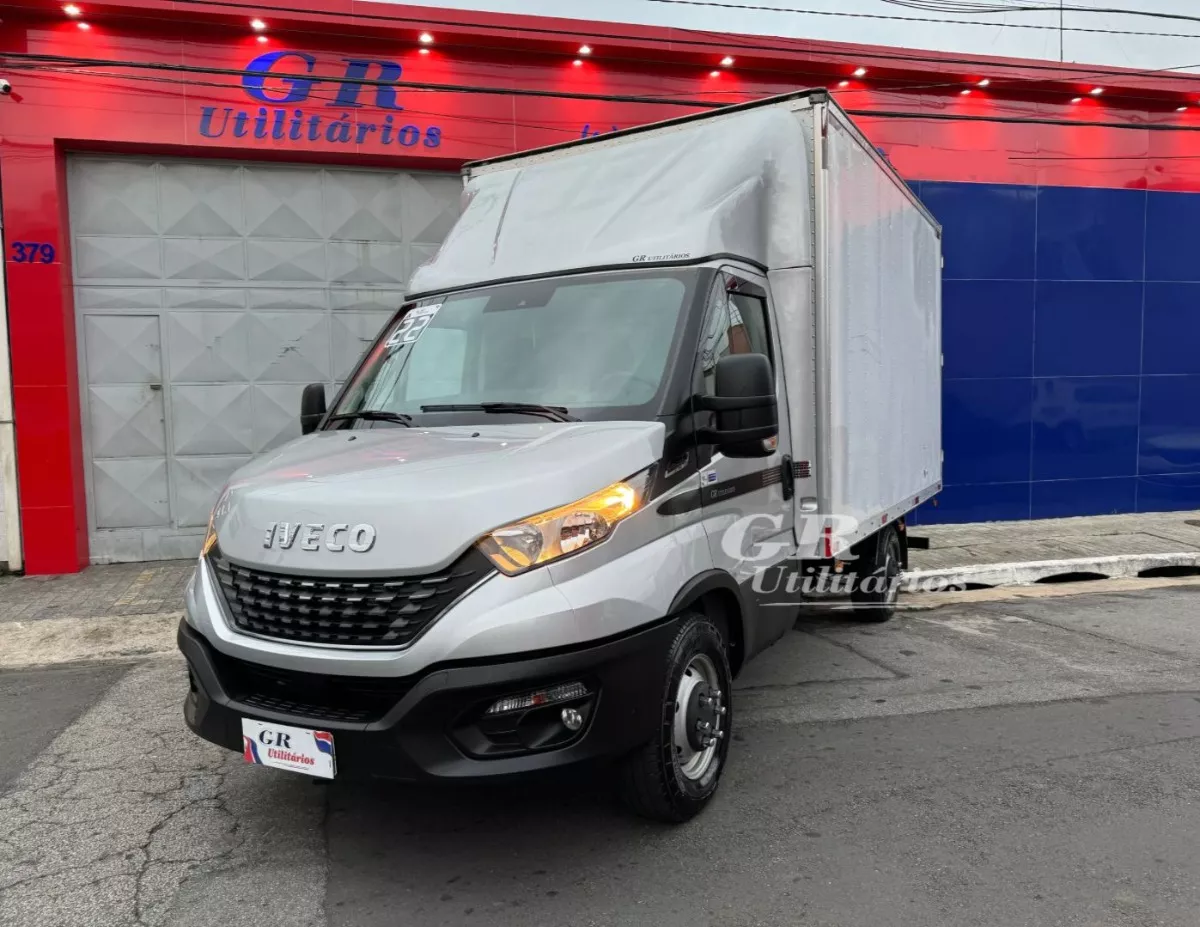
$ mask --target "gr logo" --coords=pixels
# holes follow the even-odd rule
[[[402,67],[398,62],[378,59],[352,58],[343,59],[343,81],[333,77],[301,76],[313,74],[317,61],[315,56],[302,51],[278,50],[258,56],[247,64],[242,80],[243,90],[256,102],[272,104],[293,104],[307,101],[315,84],[330,81],[340,84],[336,97],[326,101],[326,105],[339,108],[360,107],[365,104],[359,99],[361,91],[374,92],[375,106],[380,109],[398,111],[403,109],[397,99],[396,87],[402,75]],[[271,88],[267,83],[274,72],[281,74],[275,81],[278,86]],[[373,77],[378,81],[372,88],[363,82]]]
[[[268,746],[274,746],[286,749],[291,749],[290,744],[290,735],[286,733],[273,731],[265,729],[259,732],[258,738],[261,743]]]

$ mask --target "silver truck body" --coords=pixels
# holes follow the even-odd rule
[[[219,680],[221,660],[319,679],[407,680],[399,703],[354,730],[396,731],[409,710],[463,668],[562,659],[619,644],[699,610],[721,626],[733,670],[791,627],[795,610],[766,596],[753,578],[772,568],[848,558],[940,488],[940,228],[826,93],[811,92],[470,166],[465,171],[465,210],[436,256],[413,275],[410,300],[339,395],[321,428],[240,470],[213,512],[212,546],[188,589],[184,649],[206,704],[190,707],[189,723],[204,736],[233,747],[232,734],[201,717],[213,704],[230,714],[340,729],[316,710],[298,714],[241,701]],[[387,407],[411,422],[338,422],[335,415],[360,408],[391,354],[418,343],[458,345],[460,335],[430,333],[472,316],[474,300],[511,330],[536,292],[627,286],[609,309],[614,329],[631,326],[620,349],[632,373],[593,365],[619,333],[596,327],[554,347],[560,391],[581,396],[614,376],[613,401],[562,403],[583,419],[438,411],[415,400]],[[384,583],[436,583],[481,562],[481,539],[532,516],[570,505],[622,480],[639,487],[639,502],[599,541],[529,569],[480,569],[416,627],[385,640],[355,637],[364,595],[384,611],[391,606]],[[716,359],[748,349],[770,356],[778,432],[751,454],[723,453],[700,427],[692,397],[712,387]],[[514,772],[627,750],[652,730],[633,701],[609,727],[631,735],[603,741],[605,701],[623,684],[602,679],[593,721],[557,748],[482,755],[456,740],[444,763],[416,762],[422,774],[465,778]],[[577,672],[538,662],[528,684]],[[315,609],[324,594],[331,607],[326,629]],[[664,293],[678,294],[678,309],[656,308]],[[662,343],[661,373],[645,343]],[[642,330],[643,302],[659,328]],[[640,701],[661,701],[655,679]],[[429,377],[446,379],[446,353]],[[521,690],[520,673],[500,688]],[[350,632],[338,638],[340,608]]]

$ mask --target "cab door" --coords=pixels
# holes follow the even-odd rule
[[[792,627],[795,617],[795,603],[779,601],[797,552],[792,499],[791,441],[785,380],[776,345],[775,322],[765,278],[740,269],[725,269],[716,277],[708,298],[694,372],[694,391],[702,396],[715,394],[714,372],[718,360],[727,354],[764,353],[772,363],[778,407],[779,436],[764,443],[765,456],[729,457],[707,444],[698,448],[703,517],[712,559],[717,567],[730,573],[737,579],[746,615],[746,657],[775,640]],[[696,413],[697,427],[713,427],[712,413]]]

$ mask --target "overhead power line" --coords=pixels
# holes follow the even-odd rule
[[[890,5],[932,12],[948,12],[954,14],[982,14],[1036,12],[1050,12],[1057,13],[1061,11],[1099,15],[1115,15],[1165,20],[1183,21],[1200,23],[1200,16],[1152,10],[1106,7],[1048,2],[1038,3],[1024,2],[1011,5],[999,4],[985,0],[880,0],[880,2]]]
[[[945,12],[953,14],[980,14],[1037,11],[1048,11],[1057,12],[1062,8],[1059,3],[1042,3],[1038,4],[1026,3],[1017,5],[982,2],[978,0],[879,0],[886,4],[930,12]]]
[[[986,22],[938,17],[904,16],[878,13],[853,12],[842,10],[819,10],[758,4],[742,4],[709,0],[643,0],[650,3],[773,13],[787,13],[823,17],[881,21],[963,25],[987,28],[1003,28],[1057,32],[1075,32],[1079,33],[1200,39],[1200,34],[1190,34],[1125,30],[1094,27],[1002,22]],[[1181,16],[1177,18],[1200,23],[1200,17]],[[1037,8],[1048,13],[1049,8]],[[1090,12],[1106,12],[1098,9]]]
[[[920,6],[961,7],[963,14],[999,12],[1058,12],[1061,4],[1047,0],[1043,3],[1027,0],[1010,6],[990,0],[982,0],[977,4],[971,0],[880,0],[888,4],[913,8]],[[1200,16],[1144,10],[1135,10],[1064,3],[1061,8],[1070,12],[1118,15],[1200,23]],[[425,16],[417,17],[395,13],[368,13],[360,6],[351,16],[357,20],[398,25],[408,22],[415,28],[438,26],[461,27],[464,23]],[[174,0],[179,8],[250,11],[256,15],[263,11],[251,0]],[[485,25],[489,31],[525,34],[532,32],[550,35],[556,34],[573,41],[579,37],[579,29],[557,29],[541,26],[532,29],[524,25],[508,25],[498,22]],[[859,14],[842,11],[803,10],[780,10],[819,15],[890,19],[884,14]],[[314,10],[309,7],[272,7],[272,13],[313,15]],[[1127,33],[1111,30],[1123,34],[1172,35],[1165,33]],[[683,0],[645,0],[645,2],[683,2]],[[903,20],[927,21],[911,17],[894,17]],[[0,6],[10,6],[11,2],[0,1]],[[1194,38],[1199,36],[1183,35],[1174,37]],[[603,31],[587,30],[602,36]],[[948,22],[942,18],[931,22]],[[778,9],[773,7],[762,7],[766,10]]]

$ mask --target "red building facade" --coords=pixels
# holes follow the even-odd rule
[[[1023,517],[1200,505],[1200,450],[1187,450],[1200,428],[1188,412],[1129,405],[1128,388],[1096,401],[1079,392],[1082,378],[1128,378],[1140,404],[1150,375],[1177,376],[1168,388],[1190,395],[1200,372],[1184,360],[1117,357],[1125,340],[1149,324],[1150,283],[1192,283],[1169,270],[1147,277],[1157,246],[1148,214],[1189,217],[1192,201],[1150,199],[1150,194],[1200,192],[1200,114],[1191,80],[1029,62],[966,60],[947,55],[353,2],[190,3],[149,0],[79,1],[77,8],[54,3],[0,5],[0,74],[12,88],[0,101],[0,177],[22,538],[29,573],[70,572],[86,566],[105,530],[130,538],[162,518],[165,556],[183,552],[204,530],[172,508],[182,493],[157,472],[182,471],[184,411],[170,412],[181,355],[162,361],[161,373],[127,381],[96,369],[88,310],[102,282],[129,302],[119,315],[126,330],[159,312],[139,309],[135,291],[154,289],[165,306],[180,298],[171,286],[163,187],[157,192],[161,229],[144,235],[122,221],[123,192],[88,219],[80,201],[103,203],[106,164],[254,164],[415,172],[416,178],[455,172],[468,161],[807,86],[828,86],[878,146],[944,219],[949,276],[963,283],[960,308],[947,292],[947,325],[961,326],[964,345],[952,359],[964,382],[946,425],[948,517]],[[1037,236],[1039,208],[1051,228],[1083,208],[1104,228],[1141,209],[1140,265],[1116,279],[1142,288],[1123,304],[1109,307],[1110,286],[1061,298],[1097,304],[1110,341],[1078,343],[1072,355],[1111,356],[1112,371],[1038,353],[1039,301],[1059,298],[1062,284],[1103,283],[1107,248],[1087,222],[1048,242]],[[111,465],[100,453],[102,419],[122,402],[124,430],[176,415],[161,453],[127,441]],[[1013,303],[1033,299],[1033,320],[1004,306],[970,309],[980,298],[966,283],[995,279],[1010,283]],[[1046,383],[1084,410],[1079,436],[1047,423]],[[94,509],[119,469],[124,493],[150,509],[98,521]],[[132,335],[139,357],[168,355],[178,344],[164,327],[155,346]],[[1186,290],[1164,311],[1183,334],[1193,331]],[[237,462],[222,440],[210,439],[188,460]],[[1048,336],[1072,325],[1072,305],[1047,303]],[[1013,351],[1013,366],[992,371],[983,340]],[[1078,499],[1077,511],[1038,508],[1038,493]],[[155,273],[115,248],[155,251]],[[1104,192],[1086,203],[1043,192],[1060,189]],[[291,383],[263,380],[262,395],[290,396]],[[208,271],[188,272],[189,292],[205,287]],[[1027,200],[1034,211],[1033,239],[1024,244]],[[1061,463],[1069,452],[1087,461],[1078,472]],[[253,261],[238,250],[243,275],[252,283]],[[235,229],[222,237],[233,248],[247,233]],[[1038,273],[1056,260],[1063,266],[1050,277]],[[331,286],[315,276],[306,293]],[[322,252],[333,265],[331,232]],[[206,428],[223,418],[211,408]],[[374,285],[363,276],[354,293]]]

